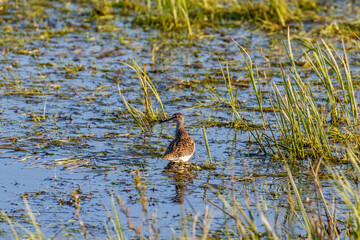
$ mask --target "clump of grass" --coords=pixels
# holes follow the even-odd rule
[[[229,218],[235,221],[235,225],[233,229],[230,230],[228,225],[227,228],[227,233],[231,232],[236,238],[243,239],[260,239],[262,235],[258,229],[258,227],[255,221],[254,214],[251,209],[250,199],[249,196],[246,199],[246,206],[243,206],[236,196],[234,188],[231,189],[233,190],[227,189],[226,194],[218,194],[218,196],[221,200],[223,204],[222,206],[217,205],[212,200],[206,199],[209,203],[213,205],[217,208],[224,212],[225,218]]]
[[[291,211],[296,214],[296,218],[300,223],[307,234],[307,239],[339,239],[339,234],[340,232],[338,224],[339,220],[338,220],[335,212],[336,206],[334,202],[331,206],[327,201],[324,196],[322,188],[320,184],[319,175],[319,169],[320,163],[317,163],[315,170],[310,162],[311,168],[312,177],[314,177],[314,183],[316,191],[316,195],[315,197],[317,206],[318,206],[317,210],[310,204],[310,201],[301,194],[301,190],[296,182],[290,169],[286,164],[285,169],[289,179],[289,184],[291,187],[291,194],[289,197],[289,202]],[[291,222],[289,227],[295,228],[294,222]],[[295,232],[294,229],[289,229],[289,232]],[[295,212],[297,208],[299,213]]]
[[[180,28],[185,27],[187,30],[189,35],[193,35],[192,27],[190,22],[190,18],[188,10],[189,1],[185,0],[180,0],[176,1],[172,0],[156,0],[156,3],[161,25],[164,29],[168,28],[172,28],[172,24],[174,28]],[[153,19],[154,15],[151,15],[152,12],[151,5],[152,4],[150,0],[147,1],[148,11],[148,17],[150,24]]]
[[[152,123],[164,118],[166,118],[166,114],[165,109],[160,98],[160,96],[150,78],[143,68],[142,69],[133,59],[133,65],[127,65],[134,70],[137,74],[138,79],[140,83],[143,94],[142,98],[145,99],[142,101],[143,109],[145,110],[141,110],[130,104],[125,98],[121,91],[119,83],[118,86],[118,90],[122,100],[128,112],[134,120],[136,124],[140,127],[142,131],[146,131],[150,127]],[[160,106],[161,110],[154,109],[152,101],[154,97]]]
[[[302,42],[305,47],[310,50],[310,54],[305,51],[305,61],[310,65],[312,70],[314,71],[325,88],[331,105],[331,119],[334,124],[344,121],[348,124],[357,125],[359,120],[359,116],[356,98],[354,90],[352,73],[351,73],[349,61],[348,59],[344,42],[342,42],[343,46],[343,55],[340,55],[338,51],[331,45],[322,40],[322,47],[319,43],[315,46],[308,42]],[[341,87],[339,92],[333,85],[337,83]],[[335,76],[332,76],[332,71],[335,72]]]
[[[32,80],[33,79],[20,79],[16,76],[12,75],[8,75],[2,74],[1,77],[2,77],[2,81],[0,83],[0,92],[5,95],[19,95],[26,96],[39,95],[43,95],[45,94],[44,90],[33,86],[29,86],[29,87],[25,86],[24,82]]]
[[[189,35],[193,35],[193,30],[190,17],[189,11],[189,7],[192,8],[193,4],[187,0],[151,0],[141,1],[143,0],[134,1],[122,0],[120,4],[125,12],[131,11],[132,10],[139,13],[136,17],[134,21],[135,24],[146,26],[155,26],[167,31],[172,30],[187,29]]]
[[[236,191],[237,185],[234,184],[240,179],[232,173],[231,186],[226,186],[225,191],[217,192],[217,196],[222,200],[222,206],[209,199],[205,199],[211,204],[220,210],[224,213],[225,225],[223,228],[224,236],[241,239],[280,239],[284,238],[289,239],[297,238],[300,236],[310,239],[340,239],[344,237],[344,232],[340,231],[340,225],[349,231],[357,229],[351,233],[356,236],[358,228],[357,224],[360,218],[357,214],[357,209],[353,216],[349,211],[351,220],[347,223],[338,218],[336,211],[336,201],[329,204],[324,195],[319,176],[320,170],[320,163],[314,165],[310,162],[311,173],[309,176],[313,177],[316,191],[313,195],[308,196],[304,194],[298,181],[294,175],[294,171],[287,164],[284,168],[287,175],[287,182],[288,190],[287,203],[279,209],[273,209],[275,217],[269,218],[268,211],[271,205],[256,192],[257,185],[255,177],[244,177],[244,189],[249,189],[240,193]],[[339,175],[337,170],[332,170],[333,181],[338,185],[344,195],[343,200],[347,201],[350,210],[358,207],[358,202],[353,203],[352,199],[359,197],[356,188],[349,182],[349,177],[343,174]],[[326,167],[331,170],[332,168],[329,163],[325,163]],[[352,236],[347,232],[345,232],[345,236]],[[358,159],[353,161],[357,164]],[[250,190],[252,185],[254,190]],[[360,173],[360,168],[358,165],[358,169]],[[310,187],[306,184],[306,188]]]
[[[347,56],[345,46],[343,46],[343,55],[339,54],[334,47],[324,41],[314,46],[308,42],[303,41],[299,42],[306,48],[303,53],[305,64],[310,67],[315,73],[317,77],[316,82],[325,88],[326,94],[326,101],[330,104],[321,104],[314,98],[314,94],[310,82],[306,80],[299,74],[297,62],[293,54],[289,33],[287,50],[291,70],[289,75],[285,74],[285,70],[281,69],[282,79],[282,83],[284,90],[281,92],[276,84],[273,85],[274,93],[272,102],[274,109],[280,109],[280,112],[274,112],[277,124],[274,126],[280,133],[280,137],[275,137],[272,130],[263,129],[261,134],[254,135],[258,143],[262,144],[261,149],[271,149],[274,155],[286,157],[290,156],[294,159],[304,159],[308,157],[320,158],[336,160],[344,158],[344,146],[351,145],[354,147],[358,146],[358,141],[353,140],[357,138],[358,112],[357,105],[349,62]],[[264,141],[260,140],[262,136]]]

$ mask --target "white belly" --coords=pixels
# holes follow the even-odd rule
[[[188,162],[189,160],[192,156],[193,155],[187,155],[189,156],[185,156],[178,158],[177,162],[178,161]]]

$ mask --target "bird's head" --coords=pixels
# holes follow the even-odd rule
[[[163,122],[172,121],[178,124],[183,123],[184,121],[184,115],[181,113],[176,113],[171,116],[171,117],[167,119],[162,121]]]

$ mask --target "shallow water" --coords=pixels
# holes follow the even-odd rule
[[[90,23],[90,28],[80,28],[78,32],[58,34],[44,40],[39,37],[52,23],[58,31],[73,22],[81,21],[84,16],[73,13],[71,21],[53,9],[48,9],[49,17],[39,24],[39,29],[28,29],[29,22],[25,19],[9,25],[20,28],[15,33],[26,32],[25,43],[13,48],[9,45],[2,46],[10,53],[2,55],[0,63],[2,78],[0,104],[2,109],[0,145],[1,155],[0,167],[1,209],[10,217],[21,222],[26,214],[22,196],[26,196],[45,236],[63,238],[67,233],[76,240],[81,234],[72,196],[74,189],[80,196],[80,214],[89,234],[97,240],[106,236],[105,223],[112,226],[104,206],[111,210],[110,190],[126,202],[136,225],[144,219],[134,182],[135,170],[140,169],[143,182],[147,185],[148,206],[150,213],[156,213],[158,226],[161,230],[161,237],[165,239],[173,235],[172,228],[176,230],[184,210],[189,214],[203,213],[207,205],[213,210],[213,229],[221,230],[225,218],[222,212],[209,203],[206,198],[221,206],[221,201],[215,194],[219,191],[226,194],[233,173],[236,178],[234,186],[239,202],[245,206],[246,196],[250,197],[251,209],[256,210],[255,201],[258,196],[269,221],[273,220],[280,229],[288,209],[286,204],[289,188],[283,163],[265,157],[254,142],[249,142],[249,132],[232,128],[228,124],[222,127],[211,127],[206,124],[207,119],[218,119],[224,123],[232,122],[233,118],[227,108],[209,92],[208,87],[216,87],[215,94],[227,99],[226,86],[221,75],[217,56],[240,61],[235,65],[230,65],[230,72],[237,88],[237,98],[242,104],[241,113],[256,124],[261,124],[261,114],[252,108],[257,107],[256,98],[246,74],[245,66],[232,38],[246,48],[260,69],[266,69],[267,63],[260,53],[260,49],[275,63],[288,61],[279,53],[284,36],[255,31],[246,26],[240,29],[222,29],[200,39],[170,38],[155,30],[147,31],[131,26],[129,17],[117,19],[114,24],[118,29],[111,32],[100,32]],[[125,107],[119,95],[116,80],[120,80],[120,86],[126,99],[131,100],[140,108],[140,85],[135,72],[121,62],[131,63],[132,58],[145,67],[156,87],[168,113],[182,112],[185,116],[187,129],[196,142],[196,151],[190,162],[199,164],[208,159],[201,126],[205,125],[212,157],[220,164],[213,170],[200,170],[188,176],[163,172],[167,164],[161,157],[170,140],[167,135],[173,135],[174,127],[171,123],[155,124],[147,133],[142,133],[125,111]],[[292,168],[303,195],[315,199],[313,179],[303,174],[305,164]],[[335,193],[326,189],[332,184],[324,178],[323,183],[325,197],[331,200]],[[135,234],[127,228],[127,219],[121,214],[121,224],[125,230],[124,235],[129,238]],[[11,236],[11,230],[7,222],[0,222],[1,235]],[[359,61],[359,50],[348,51],[352,62]],[[272,91],[272,84],[268,83],[261,88],[264,94]],[[20,48],[39,53],[35,56],[19,53]],[[282,77],[275,73],[270,80],[278,84]],[[354,76],[359,77],[359,66],[353,65]],[[151,64],[154,44],[156,48],[155,64]],[[279,66],[272,66],[272,73],[279,72]],[[67,8],[76,10],[79,6],[70,4]],[[270,112],[268,116],[270,122],[276,121]],[[265,99],[265,107],[271,107],[270,103]],[[75,67],[80,67],[80,71],[71,71]],[[319,103],[323,90],[319,89]],[[310,72],[310,81],[316,76]],[[261,232],[261,220],[257,220]],[[346,208],[339,203],[340,210]],[[63,226],[66,231],[60,231]]]

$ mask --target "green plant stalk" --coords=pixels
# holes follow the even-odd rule
[[[188,32],[189,36],[193,35],[193,34],[190,21],[187,7],[186,2],[186,0],[182,0],[180,6],[180,8],[182,12],[185,19],[186,24],[188,29]]]
[[[333,169],[330,165],[325,165],[327,169],[331,174],[333,178],[334,185],[336,186],[337,190],[341,197],[341,199],[348,207],[351,214],[347,220],[348,226],[347,226],[349,233],[350,239],[360,239],[360,197],[357,188],[349,181],[349,177],[342,173],[339,173]],[[357,179],[359,179],[360,175],[360,168],[359,164],[360,160],[355,154],[351,148],[347,148],[346,151],[347,157],[350,161],[353,167],[353,170]]]
[[[0,212],[2,216],[3,217],[4,217],[9,224],[12,231],[15,239],[17,240],[21,240],[20,239],[11,220],[1,209]]]
[[[327,51],[327,56],[331,59],[326,59],[328,64],[333,70],[336,74],[336,78],[338,81],[341,87],[342,93],[343,91],[344,102],[346,103],[348,102],[348,98],[346,94],[344,81],[342,75],[341,76],[341,71],[339,66],[332,51],[336,53],[337,56],[340,60],[340,57],[338,53],[337,53],[335,49],[331,44],[331,50],[328,44],[322,39],[322,42],[325,47]],[[344,50],[345,52],[345,49]]]
[[[260,110],[262,118],[264,129],[266,126],[265,119],[262,104],[262,97],[260,81],[256,81],[255,78],[253,71],[253,66],[252,60],[250,56],[244,48],[238,43],[234,41],[239,51],[242,56],[247,68],[248,73],[252,84],[253,89],[255,93],[256,97]],[[244,52],[245,54],[245,55],[243,54]],[[247,58],[245,56],[246,54]]]
[[[175,6],[177,1],[175,0],[170,0],[171,4],[171,8],[172,12],[175,25],[176,26],[178,25],[177,12],[176,6]]]
[[[339,234],[336,227],[336,218],[332,216],[321,187],[320,184],[320,180],[318,174],[318,169],[314,169],[312,164],[309,160],[313,176],[314,176],[314,180],[316,188],[317,188],[315,192],[320,193],[321,199],[323,203],[324,207],[325,212],[326,210],[326,216],[331,219],[330,220],[332,224],[332,226],[328,226],[328,229],[330,229],[336,233],[337,239],[340,239]],[[319,167],[322,162],[322,157],[317,164],[317,168]],[[320,221],[322,221],[321,218],[321,214],[320,217]],[[319,206],[319,210],[320,212],[320,208]]]
[[[294,181],[293,177],[290,170],[288,166],[285,167],[290,181],[290,183],[295,194],[298,205],[300,207],[300,211],[302,215],[303,219],[303,221],[302,221],[299,219],[303,224],[304,227],[308,234],[308,239],[313,239],[313,230],[314,232],[313,226],[304,206],[302,201],[300,193],[298,191],[297,186]]]
[[[117,236],[119,240],[123,240],[124,239],[123,236],[121,226],[119,220],[119,219],[116,208],[113,194],[114,193],[110,192],[111,196],[111,202],[114,215],[114,217],[116,225],[116,230]]]
[[[166,113],[158,92],[157,91],[154,85],[149,77],[146,72],[142,69],[140,67],[133,59],[133,63],[134,67],[130,66],[131,67],[136,71],[140,82],[143,88],[144,94],[145,94],[145,98],[149,106],[144,107],[148,108],[152,119],[156,119],[156,114],[155,114],[151,103],[150,96],[150,95],[147,89],[149,87],[152,92],[160,105],[162,112],[163,116],[166,117]]]
[[[232,111],[235,116],[236,119],[240,121],[243,121],[243,118],[239,112],[237,111],[236,96],[233,92],[233,90],[230,75],[228,67],[228,64],[226,67],[227,72],[225,73],[222,66],[221,65],[220,61],[219,64],[222,74],[224,80],[226,84],[228,95],[229,93],[229,104],[231,107]]]
[[[204,125],[202,129],[204,138],[207,151],[210,163],[211,165],[212,163],[212,159],[209,146],[206,133],[205,129]]]
[[[26,198],[23,198],[23,200],[25,204],[27,211],[28,214],[30,218],[31,222],[31,224],[35,227],[37,234],[37,238],[41,240],[44,240],[45,239],[39,227],[39,224],[38,224],[32,211]]]
[[[348,95],[350,100],[351,108],[353,119],[354,126],[355,124],[356,126],[359,122],[358,109],[355,94],[353,86],[352,76],[351,74],[349,62],[346,51],[344,41],[342,41],[344,54],[344,58],[341,59],[343,66],[346,78],[346,86],[348,91]]]

